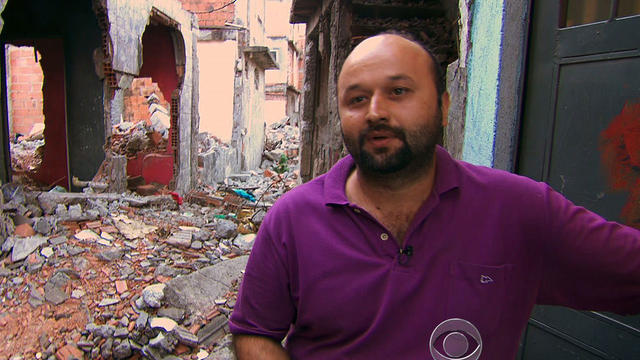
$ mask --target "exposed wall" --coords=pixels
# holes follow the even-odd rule
[[[35,124],[44,124],[42,85],[44,78],[39,61],[41,57],[33,47],[21,47],[9,46],[7,54],[9,59],[7,66],[8,94],[10,108],[9,111],[10,135],[19,134],[28,135]]]
[[[200,62],[200,107],[200,132],[208,132],[228,143],[231,139],[233,122],[234,80],[235,67],[237,56],[237,42],[232,40],[225,41],[198,41],[198,52],[199,58],[205,60]]]
[[[185,10],[195,13],[198,18],[198,24],[201,29],[215,27],[224,26],[224,24],[233,22],[235,11],[235,3],[229,0],[180,0]]]

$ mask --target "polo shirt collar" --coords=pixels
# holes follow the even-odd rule
[[[326,175],[324,183],[324,195],[325,205],[348,205],[349,203],[345,191],[346,180],[356,165],[351,155],[347,156],[339,160],[330,170]],[[461,180],[461,175],[460,166],[448,153],[445,149],[438,145],[436,148],[436,177],[434,185],[434,189],[438,196],[460,186]]]

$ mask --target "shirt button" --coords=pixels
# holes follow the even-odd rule
[[[380,236],[381,240],[385,241],[388,240],[389,236],[387,233],[382,233]]]

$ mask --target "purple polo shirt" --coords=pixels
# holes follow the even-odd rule
[[[294,359],[432,359],[432,347],[440,354],[454,358],[470,354],[480,346],[480,359],[512,359],[534,303],[564,305],[579,309],[602,310],[624,313],[640,312],[640,231],[604,219],[568,201],[545,184],[505,172],[456,161],[438,146],[435,184],[432,192],[411,223],[406,234],[406,245],[413,248],[413,255],[399,254],[399,247],[389,231],[364,210],[349,202],[345,194],[345,181],[355,165],[350,157],[343,158],[327,173],[286,193],[269,211],[260,229],[246,269],[236,306],[230,320],[232,333],[264,335],[280,341],[288,334],[286,348]],[[478,334],[459,326],[443,333],[441,324],[449,319],[462,319],[476,327]],[[468,349],[453,346],[459,338],[445,338],[453,330],[462,333]]]

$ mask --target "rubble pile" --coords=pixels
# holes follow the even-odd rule
[[[132,123],[130,122],[122,122],[113,126],[112,135],[110,141],[109,148],[113,153],[121,155],[134,156],[139,152],[162,152],[166,151],[167,143],[167,137],[161,133],[154,131],[152,127],[145,122]]]
[[[26,173],[34,171],[40,166],[42,160],[42,156],[45,143],[43,139],[36,139],[34,140],[24,139],[16,142],[10,142],[11,162],[11,166],[14,172],[19,173]]]
[[[26,193],[9,185],[3,186],[3,194],[9,195],[3,206],[4,213],[11,213],[17,225],[11,236],[1,239],[0,296],[1,301],[0,336],[6,340],[0,347],[0,359],[42,358],[47,359],[66,359],[68,354],[81,358],[123,359],[138,354],[153,359],[163,359],[170,355],[194,355],[201,359],[210,358],[209,354],[230,352],[227,348],[215,349],[216,342],[226,335],[226,321],[234,302],[235,282],[206,295],[215,299],[211,307],[192,309],[163,304],[164,288],[171,287],[171,281],[211,266],[221,265],[250,251],[257,225],[250,219],[264,210],[243,209],[240,216],[221,213],[221,209],[186,203],[179,207],[133,207],[125,200],[112,202],[92,201],[70,205],[58,204],[52,214],[38,206],[38,193]],[[171,303],[178,305],[185,303],[181,296],[175,296]],[[230,277],[238,278],[239,270]],[[238,196],[236,204],[244,200]],[[212,330],[210,323],[217,324]]]
[[[227,321],[235,304],[238,285],[258,229],[270,205],[282,194],[298,184],[298,129],[282,123],[269,127],[261,169],[232,175],[216,186],[203,185],[183,197],[167,195],[141,196],[130,193],[65,193],[56,188],[48,192],[28,191],[20,184],[2,185],[0,228],[0,336],[0,360],[39,359],[233,359]],[[225,145],[211,136],[199,136],[202,151]],[[125,126],[116,130],[130,135],[140,131]]]

